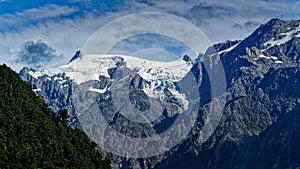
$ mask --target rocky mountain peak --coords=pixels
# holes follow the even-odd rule
[[[245,50],[243,50],[247,47],[250,48],[254,46],[260,50],[266,50],[274,46],[282,45],[282,44],[286,43],[295,38],[299,38],[300,36],[300,20],[296,20],[286,21],[278,19],[273,19],[271,20],[265,24],[263,24],[258,28],[249,36],[239,43],[236,48],[232,51],[239,55],[245,54]]]
[[[76,52],[74,56],[73,56],[69,62],[69,63],[77,59],[77,58],[81,58],[83,55],[83,53],[79,50],[77,51]]]

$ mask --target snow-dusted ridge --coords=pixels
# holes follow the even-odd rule
[[[60,73],[65,73],[66,76],[74,80],[75,83],[80,84],[90,80],[99,80],[99,75],[103,75],[109,78],[108,69],[117,67],[121,62],[126,62],[126,66],[140,75],[143,79],[148,80],[163,79],[167,79],[173,81],[173,82],[181,80],[189,71],[193,64],[186,62],[180,58],[176,60],[169,62],[165,62],[153,61],[139,58],[131,56],[119,55],[106,55],[90,54],[88,55],[84,55],[72,61],[65,65],[55,68],[53,68],[39,72],[31,72],[31,77],[37,78],[45,74],[49,76],[53,76]]]
[[[289,32],[279,34],[283,36],[284,37],[278,40],[275,40],[275,38],[273,38],[270,40],[264,43],[264,46],[268,46],[266,47],[270,48],[274,46],[283,44],[289,41],[293,38],[295,37],[298,38],[300,37],[300,26],[295,29],[289,31]]]
[[[232,51],[235,47],[239,45],[241,42],[238,42],[238,43],[224,50],[218,52],[218,54],[222,54],[223,53]]]
[[[37,71],[35,72],[31,70],[27,73],[35,79],[37,79],[45,74],[44,73],[43,71]]]

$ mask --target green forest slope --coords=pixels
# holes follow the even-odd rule
[[[66,112],[62,111],[59,116],[55,116],[54,112],[51,111],[43,100],[33,92],[30,86],[19,78],[18,74],[13,71],[5,65],[0,65],[0,168],[86,168],[100,168],[102,169],[111,168],[109,157],[104,158],[102,154],[95,150],[96,144],[90,141],[86,135],[81,130],[68,127],[65,122],[66,118]]]

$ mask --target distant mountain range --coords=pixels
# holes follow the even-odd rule
[[[214,45],[200,58],[192,60],[187,56],[172,62],[156,62],[127,56],[101,55],[85,55],[78,51],[68,64],[55,68],[43,71],[37,71],[27,68],[22,69],[19,75],[25,81],[31,84],[34,91],[45,99],[51,108],[56,112],[66,108],[70,114],[69,125],[82,127],[92,122],[89,113],[96,112],[104,116],[106,121],[116,130],[131,137],[150,137],[173,124],[172,120],[188,110],[191,103],[199,100],[199,112],[193,127],[186,138],[169,151],[157,156],[141,159],[127,158],[111,154],[111,156],[116,168],[195,168],[215,169],[250,168],[296,168],[300,166],[300,134],[300,20],[286,21],[278,19],[273,19],[257,28],[250,36],[242,40],[228,41]],[[131,116],[125,117],[120,111],[131,111],[125,106],[114,106],[124,104],[122,100],[113,98],[115,92],[125,87],[128,93],[118,93],[117,97],[129,96],[129,102],[137,109],[142,112],[146,111],[153,114],[158,110],[162,111],[161,116],[150,124],[133,122],[129,120]],[[220,120],[216,129],[210,137],[203,144],[201,132],[208,118],[204,114],[210,109],[209,105],[215,105],[212,114],[221,114]],[[214,67],[221,64],[224,69],[225,84],[219,84],[219,89],[212,89],[212,78],[223,78],[213,73],[207,65]],[[151,107],[152,103],[160,105],[161,109]],[[97,138],[93,133],[90,137]],[[151,117],[138,120],[147,120]],[[190,76],[194,76],[191,82]],[[223,102],[225,104],[214,104]],[[160,100],[158,104],[155,100]]]

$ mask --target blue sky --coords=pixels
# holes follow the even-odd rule
[[[50,0],[52,1],[46,0],[34,0],[30,1],[14,0],[1,0],[0,3],[1,3],[0,10],[0,15],[11,13],[9,14],[13,14],[17,12],[21,12],[27,9],[40,8],[38,7],[44,6],[48,4],[56,4],[62,6],[66,5],[71,7],[75,7],[86,10],[95,9],[100,7],[104,7],[108,8],[106,10],[110,9],[114,9],[115,7],[124,3],[124,1],[122,0],[111,0],[91,1],[87,1],[65,0]]]
[[[213,43],[215,43],[232,39],[242,39],[248,35],[261,24],[266,22],[272,18],[291,19],[300,19],[300,1],[296,0],[289,0],[285,1],[281,0],[254,0],[250,1],[242,0],[125,0],[104,0],[100,1],[92,0],[33,0],[29,1],[19,0],[0,0],[0,63],[6,63],[17,71],[24,66],[37,67],[33,64],[20,61],[20,54],[41,51],[37,50],[30,51],[29,48],[24,48],[24,44],[32,44],[32,48],[38,48],[44,44],[48,46],[49,51],[44,51],[45,55],[41,54],[41,57],[54,57],[45,59],[36,59],[42,61],[47,60],[46,68],[67,62],[77,50],[81,49],[89,37],[100,28],[113,20],[126,15],[142,12],[159,12],[172,14],[186,19],[197,26],[208,38]],[[122,52],[122,46],[126,47],[123,52],[134,51],[134,47],[140,50],[142,49],[136,45],[140,45],[145,48],[151,45],[170,52],[175,52],[180,55],[184,53],[187,49],[177,48],[178,43],[169,39],[169,43],[159,43],[161,40],[145,40],[145,36],[140,36],[141,39],[131,39],[121,43],[115,51]],[[134,44],[132,48],[128,48],[127,42],[131,42],[128,44]],[[39,56],[37,52],[32,55]],[[45,65],[42,62],[38,65]]]

